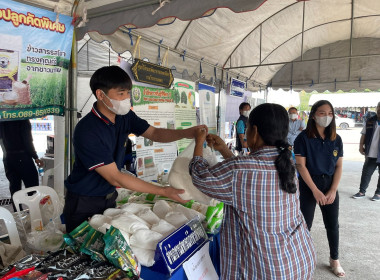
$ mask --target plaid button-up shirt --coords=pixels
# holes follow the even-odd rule
[[[210,168],[206,160],[201,157],[194,157],[189,165],[194,185],[207,195],[225,203],[225,217],[221,229],[221,279],[311,279],[315,268],[316,255],[313,242],[299,207],[299,192],[292,194],[286,192],[281,189],[278,174],[275,165],[275,161],[278,155],[277,147],[265,147],[247,156],[233,157]]]

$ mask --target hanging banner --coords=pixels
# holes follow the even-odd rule
[[[175,129],[184,129],[192,127],[197,125],[196,111],[195,104],[195,93],[194,91],[195,87],[195,83],[186,80],[178,79],[174,79],[174,91],[175,113]],[[192,139],[185,139],[187,138],[177,141],[178,149],[179,154],[188,146]]]
[[[151,125],[158,128],[164,128],[175,129],[175,114],[174,91],[170,89],[162,89],[139,86],[132,86],[132,99],[134,112],[141,118],[145,119]],[[163,164],[171,164],[177,156],[177,142],[165,143],[154,142],[147,138],[141,137],[136,137],[137,176],[146,181],[157,180],[157,175],[164,170]]]
[[[209,133],[216,134],[217,132],[216,108],[215,101],[215,87],[200,83],[199,82],[198,88],[199,96],[200,118],[200,124],[204,124],[207,125]]]
[[[73,33],[72,18],[64,15],[59,16],[55,13],[8,0],[0,0],[0,120],[26,119],[40,117],[47,115],[63,115],[68,71],[70,60]]]
[[[246,82],[241,81],[233,78],[231,78],[230,89],[230,94],[231,96],[242,97],[244,96],[244,92],[246,87]]]

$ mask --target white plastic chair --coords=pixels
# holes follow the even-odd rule
[[[16,223],[12,214],[10,211],[3,207],[0,207],[0,219],[3,219],[5,223],[5,226],[7,230],[11,245],[20,246],[22,246],[17,228]]]
[[[20,211],[20,204],[24,204],[28,206],[30,214],[31,224],[31,230],[35,231],[36,228],[40,228],[42,221],[42,217],[39,205],[41,200],[45,197],[49,195],[52,202],[54,208],[53,217],[58,217],[61,213],[61,207],[60,203],[59,198],[56,192],[53,188],[46,186],[34,186],[36,187],[31,187],[20,190],[13,194],[13,201],[18,212]],[[36,192],[33,195],[29,196],[32,192]]]

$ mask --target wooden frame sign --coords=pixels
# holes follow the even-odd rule
[[[135,59],[135,61],[131,68],[133,74],[136,81],[144,83],[151,84],[167,88],[170,88],[172,83],[174,79],[170,68],[165,67],[155,64],[138,59]]]

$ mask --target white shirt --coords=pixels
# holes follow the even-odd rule
[[[304,122],[304,121],[296,119],[295,121],[289,120],[289,129],[287,137],[288,141],[289,144],[293,146],[294,145],[294,141],[301,131],[301,130],[298,129],[302,128],[302,130],[304,130],[306,126]]]
[[[375,121],[374,128],[373,136],[372,140],[367,157],[373,158],[377,158],[378,154],[379,145],[380,135],[380,126],[379,126],[377,121]],[[366,125],[362,128],[361,134],[365,135],[366,133]]]

